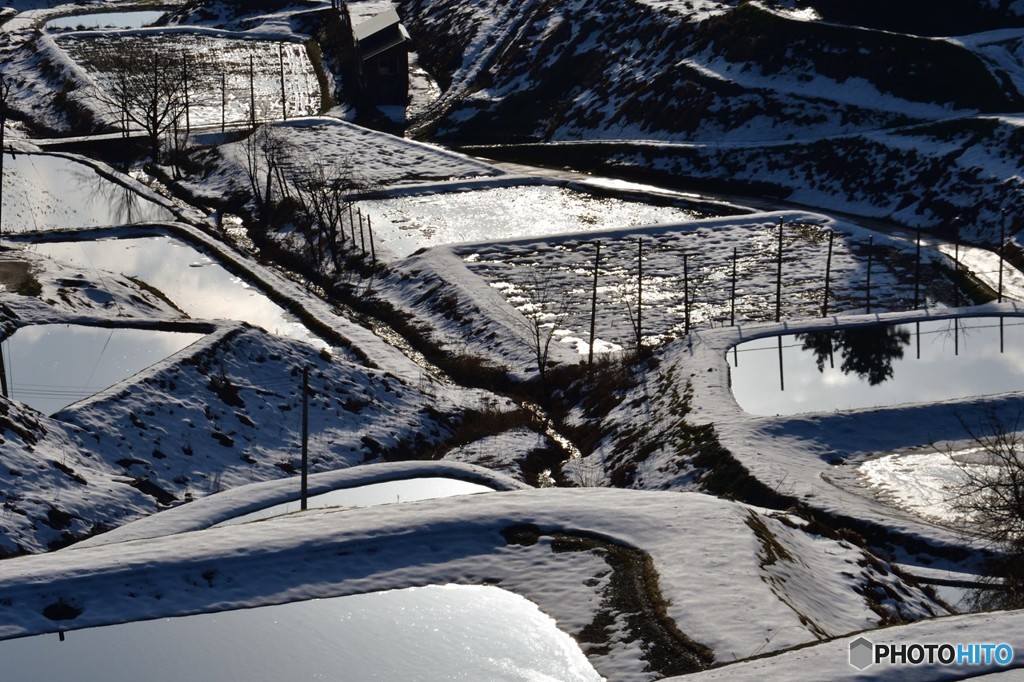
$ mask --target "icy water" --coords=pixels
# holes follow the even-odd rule
[[[338,506],[353,507],[363,507],[431,499],[486,492],[493,492],[493,489],[483,485],[443,477],[427,477],[406,480],[377,483],[352,488],[335,490],[324,494],[309,497],[307,503],[309,508]],[[301,504],[297,501],[276,505],[220,523],[219,526],[241,524],[299,511]]]
[[[81,267],[85,273],[101,270],[129,275],[145,282],[160,291],[191,317],[199,319],[224,319],[245,321],[277,335],[305,341],[323,349],[327,345],[293,316],[243,279],[236,277],[208,256],[182,241],[168,236],[38,244],[31,248],[39,253]]]
[[[130,11],[126,12],[111,12],[69,15],[48,21],[43,28],[49,30],[113,28],[128,29],[145,27],[157,21],[165,13],[160,11]]]
[[[120,328],[114,329],[76,325],[31,325],[20,329],[1,344],[10,396],[46,414],[52,414],[72,403],[92,395],[179,351],[202,337],[198,334]]]
[[[744,343],[728,351],[733,392],[740,406],[751,414],[776,415],[843,410],[931,402],[1019,391],[1024,387],[1024,318],[976,317],[894,325],[872,325],[836,331],[768,337]]]
[[[669,206],[660,206],[605,197],[549,185],[495,188],[364,202],[363,210],[368,213],[377,246],[383,246],[399,257],[404,257],[424,247],[455,243],[510,239],[670,222],[690,221],[699,216],[692,210]]]
[[[12,159],[10,154],[4,158],[2,228],[4,232],[15,232],[143,223],[174,220],[175,216],[168,210],[133,191],[100,175],[89,165],[58,156],[34,154],[16,154]]]
[[[558,629],[555,622],[526,599],[497,587],[444,585],[423,587],[87,629],[68,632],[63,642],[54,634],[0,642],[5,680],[72,680],[79,682],[108,682],[112,680],[145,680],[155,682],[189,680],[494,680],[601,680],[572,638]]]

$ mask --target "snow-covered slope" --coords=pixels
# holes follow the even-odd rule
[[[470,7],[441,0],[406,0],[401,5],[424,64],[446,88],[418,131],[457,143],[561,143],[553,148],[485,149],[483,153],[611,172],[686,187],[779,196],[808,206],[826,207],[928,228],[945,228],[958,215],[972,237],[990,239],[998,235],[997,216],[1016,205],[1020,188],[1019,124],[1012,114],[1022,108],[1021,16],[1017,5],[963,2],[921,18],[922,25],[985,32],[949,39],[909,26],[901,33],[862,26],[870,11],[832,3],[791,12],[794,3],[748,3],[488,2]],[[885,9],[879,26],[911,24],[912,11]],[[837,21],[814,20],[823,13]]]
[[[884,564],[845,543],[822,538],[793,526],[787,519],[703,495],[589,489],[501,492],[367,509],[311,511],[262,522],[4,561],[0,565],[0,636],[7,637],[86,626],[444,582],[497,584],[534,600],[567,631],[581,639],[596,668],[611,679],[650,679],[837,635],[890,622],[943,613],[944,609],[891,573]],[[658,649],[670,639],[636,635],[653,625],[683,634],[675,650]],[[42,613],[55,603],[72,619],[53,622]]]

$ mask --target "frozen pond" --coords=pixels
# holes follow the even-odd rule
[[[493,492],[493,489],[483,485],[443,477],[429,477],[369,484],[354,488],[340,489],[307,498],[308,508],[339,506],[352,507],[362,507],[422,500],[486,492]],[[297,501],[276,505],[229,520],[217,525],[234,525],[299,511],[301,504]]]
[[[277,335],[305,341],[323,349],[327,345],[293,316],[243,279],[236,277],[206,255],[182,241],[169,236],[73,242],[42,243],[29,247],[39,253],[82,268],[84,273],[100,270],[124,274],[141,280],[160,291],[191,317],[201,319],[224,319],[245,321]]]
[[[371,218],[376,245],[385,247],[399,257],[406,257],[420,248],[454,243],[503,240],[670,222],[690,221],[700,216],[693,210],[670,206],[660,206],[606,197],[548,185],[530,185],[395,198],[362,202],[362,208]]]
[[[416,588],[94,628],[69,632],[62,643],[54,634],[0,642],[5,679],[94,681],[137,680],[176,682],[183,680],[308,680],[312,679],[387,680],[601,680],[573,639],[558,629],[555,622],[526,599],[497,587],[447,585]]]
[[[201,338],[200,334],[119,328],[113,329],[75,325],[36,325],[19,329],[2,344],[8,386],[11,398],[25,403],[44,414],[52,414],[72,403],[92,395],[173,354]]]
[[[44,27],[48,30],[114,28],[128,29],[139,28],[153,24],[165,14],[160,11],[128,11],[124,12],[109,12],[71,15],[47,21]]]
[[[3,232],[15,232],[143,223],[175,220],[175,215],[165,208],[143,197],[126,187],[102,177],[89,165],[58,156],[34,154],[16,154],[13,159],[9,155],[4,159],[2,228]]]
[[[768,337],[744,343],[728,351],[733,392],[740,406],[747,412],[760,415],[795,414],[932,402],[1019,391],[1024,385],[1024,319],[1015,317],[979,317],[928,321],[898,325],[878,324],[831,331]]]

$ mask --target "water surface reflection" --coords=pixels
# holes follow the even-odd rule
[[[69,632],[62,643],[55,634],[0,642],[5,680],[75,680],[79,682],[108,682],[112,680],[146,680],[150,682],[177,682],[184,680],[306,680],[310,679],[383,680],[601,680],[575,642],[530,601],[494,586],[433,586],[95,628]]]
[[[201,338],[201,334],[132,329],[49,324],[29,326],[17,330],[2,346],[5,372],[11,398],[27,404],[44,414],[52,414],[72,403],[92,395],[171,355]]]
[[[15,232],[144,223],[158,221],[172,221],[176,217],[169,210],[141,196],[134,191],[99,175],[91,166],[64,157],[41,154],[17,154],[4,159],[2,228],[4,232]]]
[[[164,12],[158,11],[127,11],[125,12],[107,12],[69,15],[47,21],[44,26],[47,30],[113,28],[129,29],[145,27],[154,23],[163,16]]]
[[[74,265],[89,273],[99,270],[124,274],[141,280],[160,291],[191,317],[199,319],[224,319],[244,321],[278,335],[305,341],[321,348],[328,346],[293,316],[248,282],[230,273],[210,257],[178,239],[167,236],[101,240],[82,242],[57,242],[37,244],[31,248],[42,254]]]
[[[768,337],[744,343],[729,351],[732,391],[743,410],[758,415],[795,414],[939,401],[1018,391],[1024,387],[1024,319],[1016,317],[977,317],[916,322],[898,325],[879,324],[816,332]]]

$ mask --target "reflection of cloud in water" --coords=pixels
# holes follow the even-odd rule
[[[142,222],[174,220],[174,215],[170,211],[127,188],[103,177],[88,165],[57,156],[33,154],[17,154],[14,159],[7,158],[4,165],[3,230],[12,232],[106,225],[133,224]]]
[[[35,247],[40,253],[80,267],[87,273],[96,269],[125,274],[141,280],[159,290],[191,317],[202,319],[224,319],[245,321],[275,334],[306,341],[321,347],[326,346],[291,315],[252,286],[230,273],[210,258],[184,243],[169,237],[144,238],[39,244]]]

